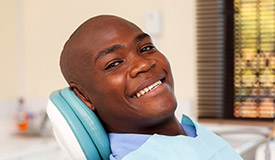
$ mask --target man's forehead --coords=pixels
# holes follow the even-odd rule
[[[87,24],[82,30],[83,33],[79,34],[78,40],[76,42],[79,47],[87,51],[91,54],[110,46],[120,42],[121,40],[126,38],[131,38],[130,35],[137,35],[143,33],[142,30],[132,23],[120,18],[116,17],[106,17],[95,20],[91,20],[91,23]],[[129,39],[129,43],[131,41],[133,41]]]
[[[76,46],[89,47],[99,47],[96,45],[102,45],[101,43],[109,41],[112,41],[114,37],[119,38],[134,32],[142,32],[141,29],[134,24],[124,19],[118,17],[112,16],[98,16],[100,17],[91,18],[78,28],[74,36]]]

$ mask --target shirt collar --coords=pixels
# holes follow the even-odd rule
[[[112,153],[110,156],[110,159],[114,159],[116,160],[121,159],[129,153],[137,149],[143,144],[147,141],[147,139],[151,137],[153,135],[143,134],[133,134],[115,133],[110,133],[108,134],[110,141],[110,145]]]
[[[137,149],[147,141],[152,135],[146,134],[137,134],[113,133],[109,133],[108,135],[110,140],[110,144],[111,150],[110,160],[119,160],[121,159],[129,153],[136,150]],[[188,116],[183,115],[182,118],[181,123],[187,134],[187,136],[194,137],[198,136],[197,135],[197,130],[194,123],[193,122]]]

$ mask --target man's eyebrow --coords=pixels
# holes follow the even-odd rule
[[[105,55],[115,51],[124,47],[120,44],[114,44],[116,45],[112,45],[112,46],[102,50],[98,52],[95,58],[95,62],[101,57]],[[140,34],[134,38],[133,42],[136,43],[137,43],[143,40],[144,38],[149,37],[150,37],[149,35],[145,33],[142,33]]]
[[[101,57],[105,55],[115,51],[124,47],[120,44],[116,44],[114,45],[113,45],[109,47],[98,52],[95,58],[95,62]]]
[[[143,33],[139,34],[139,35],[135,37],[134,42],[135,43],[137,43],[143,40],[144,38],[149,37],[151,37],[149,35],[145,33]]]

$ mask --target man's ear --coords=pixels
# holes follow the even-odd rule
[[[80,92],[80,91],[73,82],[72,84],[71,82],[70,87],[70,88],[82,102],[92,110],[95,111],[95,108],[91,101],[86,96]]]

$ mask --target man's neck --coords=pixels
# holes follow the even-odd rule
[[[156,133],[158,134],[170,136],[182,135],[186,135],[186,133],[183,128],[179,121],[178,121],[176,117],[174,117],[168,120],[164,123],[163,123],[161,128]]]
[[[186,133],[180,123],[174,115],[170,117],[160,120],[157,121],[159,122],[154,122],[150,124],[147,124],[145,128],[143,123],[139,125],[138,124],[134,125],[136,127],[130,126],[124,127],[122,128],[127,128],[127,131],[125,131],[125,129],[116,130],[114,129],[109,129],[108,132],[119,133],[127,133],[146,134],[157,134],[171,136],[182,135],[186,135]],[[142,126],[143,127],[138,127],[138,126]]]
[[[167,119],[161,123],[158,124],[158,125],[147,127],[149,128],[144,128],[138,133],[149,134],[157,134],[171,136],[182,135],[186,135],[186,133],[180,123],[175,116],[174,116]]]

